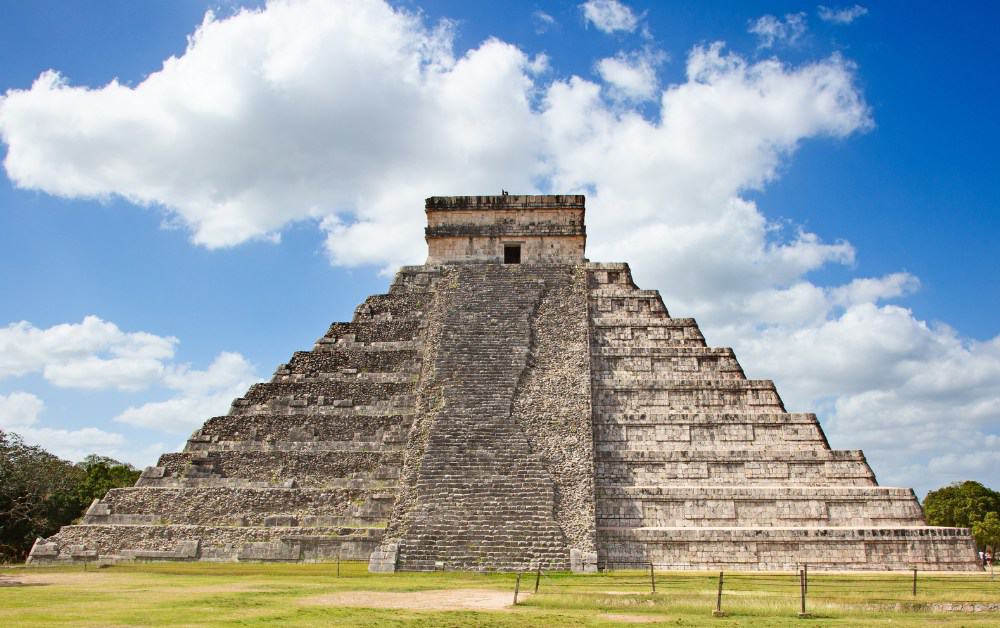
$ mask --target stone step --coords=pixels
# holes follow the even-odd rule
[[[595,383],[593,391],[593,406],[599,415],[605,412],[621,412],[631,409],[635,413],[663,413],[668,409],[691,412],[698,410],[708,410],[725,413],[727,408],[759,407],[768,409],[772,412],[784,412],[784,405],[773,384],[768,380],[707,380],[690,380],[635,382],[623,384],[611,383]]]
[[[342,372],[336,372],[330,373],[320,372],[310,375],[290,373],[286,370],[280,368],[272,379],[272,383],[311,383],[322,384],[326,382],[354,382],[377,383],[402,383],[414,385],[417,381],[419,374],[419,366],[414,366],[408,370],[403,370],[376,372],[358,372],[354,369],[346,369]]]
[[[817,421],[782,421],[762,418],[782,415],[754,415],[738,416],[726,421],[702,421],[698,415],[689,415],[690,419],[680,416],[671,416],[670,422],[608,422],[598,423],[594,425],[595,447],[601,451],[632,450],[666,451],[678,449],[752,449],[761,448],[809,450],[818,449],[830,449]]]
[[[95,500],[83,519],[83,524],[120,523],[176,523],[197,525],[284,526],[319,526],[346,525],[346,521],[364,522],[368,526],[387,520],[396,497],[396,490],[331,488],[318,489],[278,488],[166,488],[133,487],[110,490],[102,500]],[[129,516],[143,520],[128,521]]]
[[[189,443],[209,443],[225,441],[296,441],[331,440],[384,440],[386,433],[407,432],[412,422],[412,415],[393,414],[361,414],[353,412],[349,414],[251,414],[229,415],[211,418],[189,438]]]
[[[726,347],[696,346],[668,346],[662,347],[625,345],[621,346],[603,346],[591,345],[590,350],[591,356],[599,358],[644,358],[655,359],[703,357],[724,358],[735,358],[735,354],[732,348]]]
[[[279,366],[275,373],[275,378],[297,376],[314,377],[331,376],[335,374],[351,374],[369,376],[375,373],[409,373],[419,368],[420,353],[415,349],[376,351],[364,350],[354,350],[333,346],[327,351],[303,351],[295,352],[291,360],[286,364]]]
[[[372,353],[409,351],[419,351],[423,345],[423,341],[419,336],[412,340],[392,341],[358,342],[347,336],[338,338],[321,338],[317,340],[311,352],[316,353],[337,352],[346,351],[358,353],[363,352]]]
[[[345,403],[350,406],[368,405],[378,400],[387,400],[403,395],[412,394],[414,381],[390,383],[361,381],[315,381],[313,382],[269,382],[254,384],[243,397],[234,402],[234,407],[258,406],[271,402],[281,400],[287,405],[295,406],[294,400],[302,400],[304,405],[310,402],[319,405]]]
[[[675,369],[670,365],[643,370],[635,370],[618,366],[611,368],[595,369],[592,373],[592,381],[595,389],[600,389],[606,386],[613,387],[627,387],[643,384],[668,386],[678,383],[704,382],[708,385],[719,385],[736,380],[747,381],[743,371],[739,366],[721,366],[709,360],[694,365],[694,369],[686,370]]]
[[[787,463],[804,462],[864,462],[865,458],[862,450],[816,450],[776,449],[765,451],[738,449],[716,449],[712,450],[691,450],[662,452],[658,451],[627,451],[617,450],[600,452],[597,459],[603,462],[629,462],[641,464],[689,462],[709,462],[730,463],[783,461]]]
[[[839,526],[925,526],[922,511],[912,490],[899,488],[865,487],[778,486],[762,487],[735,486],[615,487],[599,486],[597,490],[597,518],[599,527],[674,527],[753,526],[761,527],[788,526],[814,527]]]
[[[160,457],[157,467],[162,469],[162,478],[176,477],[183,478],[189,475],[192,461],[206,454],[212,458],[214,476],[221,478],[232,478],[273,485],[294,482],[303,487],[320,487],[328,485],[329,480],[335,478],[356,478],[394,481],[398,478],[402,460],[402,452],[396,451],[363,452],[353,451],[319,452],[245,451],[205,452],[165,454]],[[157,485],[155,481],[142,485]]]
[[[355,320],[389,320],[414,316],[421,317],[426,310],[432,297],[431,291],[426,290],[420,291],[399,291],[369,296],[354,311]]]
[[[29,564],[57,564],[104,559],[113,560],[146,560],[273,561],[291,562],[345,559],[350,560],[366,560],[380,542],[385,530],[377,528],[328,527],[324,528],[170,525],[74,525],[63,527],[57,535],[36,543],[28,559]]]
[[[633,290],[623,287],[593,289],[589,292],[590,310],[592,316],[603,317],[630,316],[634,317],[663,318],[668,318],[669,314],[658,292],[645,290]]]
[[[632,316],[607,316],[591,315],[591,329],[642,330],[680,329],[685,331],[694,330],[701,336],[696,320],[689,317],[654,317]]]
[[[816,415],[811,413],[799,413],[777,412],[752,408],[748,408],[735,411],[718,412],[706,411],[662,411],[657,413],[613,412],[605,412],[594,418],[596,426],[644,426],[667,425],[697,425],[709,427],[714,425],[727,424],[770,425],[811,425],[817,423]]]
[[[257,441],[220,441],[187,443],[184,453],[201,452],[244,451],[285,452],[294,454],[305,453],[368,452],[389,452],[402,450],[402,443],[397,440],[387,442],[382,440],[374,441],[357,440],[339,441]]]
[[[419,336],[422,324],[422,317],[411,316],[405,318],[389,320],[367,321],[361,321],[348,323],[338,322],[333,323],[324,336],[317,340],[317,344],[337,344],[342,342],[346,345],[357,344],[367,345],[372,343],[409,341],[416,340]]]
[[[974,544],[966,529],[917,526],[907,527],[752,527],[598,527],[599,547],[598,565],[619,568],[653,564],[672,569],[719,570],[770,570],[793,571],[806,564],[812,569],[891,570],[981,570],[975,559]]]

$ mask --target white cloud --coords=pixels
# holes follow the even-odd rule
[[[39,415],[44,407],[44,402],[34,394],[18,391],[4,395],[0,395],[0,429],[11,430],[31,425],[36,422]]]
[[[585,22],[593,24],[598,30],[609,34],[620,31],[627,32],[634,32],[638,25],[639,18],[630,7],[616,0],[589,0],[579,6],[583,14]]]
[[[919,279],[908,273],[898,272],[879,278],[860,278],[853,280],[848,284],[834,288],[831,292],[833,302],[846,306],[855,304],[874,303],[881,300],[892,299],[916,292],[920,286]]]
[[[57,386],[73,388],[104,388],[137,389],[148,385],[164,375],[165,362],[173,357],[177,338],[163,337],[144,332],[123,332],[115,324],[93,316],[86,316],[81,323],[56,325],[42,330],[24,320],[0,329],[0,378],[39,372],[49,381]]]
[[[774,15],[765,15],[751,22],[748,31],[758,36],[760,48],[770,48],[776,43],[791,45],[797,44],[806,31],[805,13],[786,14],[782,20]]]
[[[164,378],[164,385],[176,393],[173,398],[130,407],[115,417],[116,421],[172,433],[188,433],[203,423],[207,418],[226,413],[233,399],[240,396],[258,379],[251,364],[239,353],[221,353],[205,371],[194,370],[187,366],[176,368]]]
[[[110,456],[120,460],[128,460],[122,456],[125,452],[126,439],[121,434],[113,433],[92,427],[73,430],[46,428],[25,427],[15,430],[28,443],[38,445],[58,457],[74,461],[78,461],[90,454],[97,453]]]
[[[450,22],[427,28],[418,17],[374,1],[278,0],[259,11],[245,10],[223,21],[208,15],[183,53],[133,88],[115,82],[98,89],[70,86],[67,79],[50,72],[42,75],[29,90],[9,91],[0,104],[0,134],[7,143],[6,173],[18,186],[70,197],[119,195],[139,204],[164,207],[172,223],[188,227],[197,244],[216,248],[276,235],[287,223],[310,218],[324,219],[332,259],[337,263],[358,264],[381,262],[388,256],[394,264],[421,256],[421,200],[431,190],[529,189],[537,161],[531,130],[529,56],[509,44],[490,39],[458,60],[452,56]]]
[[[437,194],[476,194],[503,189],[588,194],[588,256],[593,260],[630,261],[641,286],[660,289],[675,316],[697,316],[711,344],[733,344],[751,377],[774,377],[791,408],[820,410],[836,447],[864,447],[885,482],[924,486],[967,472],[1000,485],[1000,472],[989,456],[978,454],[999,438],[995,382],[1000,341],[975,342],[889,302],[917,290],[920,281],[906,273],[857,278],[843,285],[817,285],[808,274],[832,264],[850,266],[858,255],[853,246],[770,219],[746,194],[773,181],[801,143],[814,138],[850,136],[873,127],[851,63],[836,55],[791,67],[774,59],[752,62],[717,43],[690,50],[684,80],[660,88],[633,63],[597,63],[603,83],[546,72],[545,59],[493,38],[462,54],[454,52],[450,23],[427,26],[419,17],[374,1],[283,0],[221,20],[206,18],[185,52],[133,88],[115,83],[99,88],[76,87],[54,73],[43,74],[31,89],[9,92],[0,103],[0,134],[8,147],[5,168],[16,185],[70,197],[119,195],[138,203],[159,206],[200,245],[216,247],[274,235],[290,222],[313,219],[324,233],[331,263],[349,266],[372,264],[387,269],[424,259],[422,198]],[[175,399],[130,407],[118,419],[179,433],[222,411],[254,378],[243,358],[221,358],[204,372],[179,370],[169,364],[175,340],[162,338],[145,351],[78,350],[72,356],[158,361]],[[762,44],[794,43],[805,35],[804,14],[757,22]],[[624,4],[588,2],[606,11],[588,22],[609,32],[636,30],[640,19]],[[0,374],[44,370],[30,352],[6,351],[0,339]],[[49,373],[57,381],[76,382],[73,369]],[[215,383],[196,386],[195,372]]]
[[[660,121],[651,121],[629,112],[617,115],[603,104],[598,86],[578,78],[554,83],[547,93],[543,115],[552,157],[552,188],[562,191],[588,190],[589,258],[594,259],[629,259],[643,284],[663,286],[674,310],[698,313],[708,323],[718,323],[742,317],[747,295],[791,286],[805,273],[829,263],[852,263],[855,250],[847,243],[824,243],[816,235],[800,231],[787,236],[766,220],[754,203],[738,197],[742,190],[761,187],[776,176],[778,166],[807,136],[842,136],[869,127],[869,111],[853,86],[850,65],[837,57],[793,69],[771,60],[751,64],[716,45],[694,49],[687,62],[688,81],[668,88],[662,95]]]
[[[615,56],[599,60],[595,67],[597,72],[610,87],[612,97],[621,100],[640,102],[654,98],[658,92],[657,66],[666,58],[661,51],[644,50],[637,53],[627,54],[621,51]]]
[[[821,20],[835,24],[850,24],[856,19],[868,13],[868,9],[860,5],[856,4],[851,7],[835,9],[820,5],[816,9]]]
[[[744,363],[755,366],[749,376],[775,378],[788,408],[798,411],[820,408],[833,447],[864,448],[883,484],[915,486],[922,492],[955,480],[977,478],[989,482],[1000,478],[1000,457],[995,452],[1000,439],[1000,335],[984,343],[964,338],[947,326],[927,324],[907,309],[894,305],[878,306],[871,303],[853,303],[840,314],[827,314],[819,322],[795,321],[726,331]],[[832,291],[831,310],[840,296]],[[885,278],[884,284],[895,284],[895,279]]]
[[[537,34],[543,34],[553,28],[558,26],[557,20],[549,14],[541,10],[537,10],[532,13],[532,20]]]

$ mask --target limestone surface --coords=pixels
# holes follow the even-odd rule
[[[476,570],[569,569],[580,571],[649,564],[678,569],[792,569],[803,564],[828,569],[977,569],[974,546],[967,529],[927,527],[913,490],[880,486],[860,450],[831,450],[815,414],[787,412],[773,381],[748,379],[731,348],[709,348],[694,319],[671,317],[658,292],[636,287],[627,264],[586,261],[583,196],[507,196],[427,198],[429,263],[401,268],[387,293],[366,298],[348,323],[333,323],[310,351],[297,351],[273,376],[234,401],[228,414],[208,419],[180,452],[164,454],[131,488],[113,490],[93,504],[80,522],[36,543],[28,562],[41,564],[94,560],[323,561],[339,558],[367,560],[372,571],[451,569]]]

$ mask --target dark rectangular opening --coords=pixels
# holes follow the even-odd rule
[[[514,245],[508,244],[504,246],[504,264],[520,264],[521,260],[521,245]]]

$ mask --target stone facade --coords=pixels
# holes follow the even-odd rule
[[[505,195],[498,196],[432,197],[426,200],[425,209],[427,216],[426,238],[429,252],[427,264],[470,262],[503,262],[507,246],[517,248],[520,263],[581,263],[585,252],[584,197],[577,195],[553,196]]]
[[[831,450],[815,415],[787,413],[772,381],[747,379],[731,348],[708,348],[695,320],[671,317],[657,292],[636,288],[627,264],[587,264],[590,299],[591,363],[599,565],[620,566],[654,563],[680,569],[793,569],[804,563],[817,568],[856,569],[978,569],[968,530],[927,527],[913,490],[879,486],[861,451]]]
[[[163,454],[157,465],[146,469],[134,488],[113,490],[92,505],[79,525],[65,527],[53,538],[38,541],[28,560],[33,563],[63,562],[101,558],[116,560],[267,560],[290,561],[368,559],[380,545],[396,500],[409,432],[414,421],[423,356],[425,316],[439,271],[422,267],[402,269],[387,294],[372,296],[357,308],[352,323],[334,323],[309,352],[296,352],[288,363],[279,366],[270,382],[257,384],[233,403],[229,414],[209,419],[188,441],[182,452]]]
[[[29,559],[33,564],[91,560],[212,560],[293,561],[365,559],[373,571],[440,569],[504,570],[536,568],[582,570],[653,563],[674,568],[789,569],[801,564],[837,569],[976,569],[974,548],[967,530],[928,527],[912,490],[879,486],[861,451],[831,450],[814,414],[787,413],[773,381],[748,379],[731,348],[709,348],[694,319],[671,317],[657,291],[638,289],[626,264],[590,264],[584,259],[583,196],[501,196],[427,198],[429,263],[400,269],[388,293],[367,298],[350,323],[334,323],[309,351],[296,352],[273,376],[234,401],[229,414],[209,419],[180,452],[164,454],[132,488],[115,489],[93,504],[80,522],[36,543]]]

